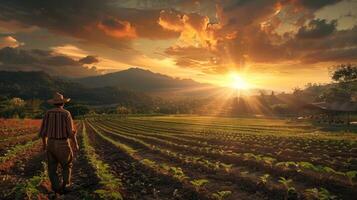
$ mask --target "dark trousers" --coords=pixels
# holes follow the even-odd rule
[[[70,183],[72,166],[73,155],[69,140],[60,140],[48,139],[47,150],[48,172],[52,187],[53,191],[58,191],[62,188],[61,186],[65,186]],[[57,169],[58,169],[58,165],[60,165],[62,169],[62,179],[63,177],[62,185],[60,183],[58,174]]]

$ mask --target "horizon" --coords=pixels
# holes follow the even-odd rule
[[[167,1],[143,0],[87,2],[67,1],[56,4],[51,1],[46,2],[34,1],[25,3],[16,0],[0,3],[0,70],[17,70],[22,71],[41,70],[53,75],[59,75],[69,77],[85,77],[119,71],[135,67],[181,79],[191,79],[197,82],[248,90],[255,88],[279,91],[291,91],[295,88],[304,88],[307,83],[327,84],[331,82],[330,71],[333,66],[346,63],[357,63],[357,0],[332,0],[328,1],[318,0],[312,2],[304,0],[290,1],[275,0],[267,1],[235,1],[231,0],[219,1],[198,0],[194,1]]]

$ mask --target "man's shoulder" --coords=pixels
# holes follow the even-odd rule
[[[70,111],[69,111],[65,109],[61,109],[62,111],[63,112],[69,115],[71,115]]]
[[[69,115],[70,115],[70,112],[69,111],[65,109],[54,108],[49,110],[48,109],[47,113],[54,112],[58,112],[63,113]]]

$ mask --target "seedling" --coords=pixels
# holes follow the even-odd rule
[[[214,193],[213,192],[212,196],[214,199],[219,200],[223,200],[232,194],[232,192],[230,191],[219,191]]]

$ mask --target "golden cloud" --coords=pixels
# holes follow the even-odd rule
[[[137,36],[136,30],[128,21],[124,21],[113,18],[109,18],[98,23],[97,27],[101,30],[105,32],[107,35],[118,38],[136,38]]]
[[[22,45],[24,44],[19,42],[13,37],[11,36],[7,36],[1,37],[0,35],[0,48],[9,47],[14,47],[12,48],[18,47]]]

